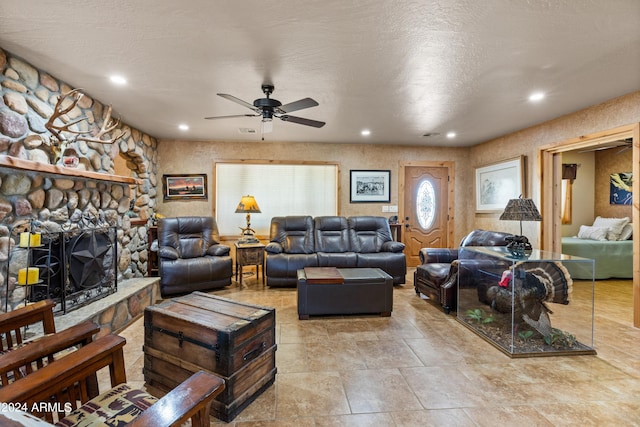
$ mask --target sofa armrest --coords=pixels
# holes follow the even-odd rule
[[[271,242],[266,245],[265,250],[266,252],[274,254],[278,254],[284,252],[283,247],[280,243],[276,242]]]
[[[458,259],[458,249],[438,248],[422,248],[419,253],[419,257],[422,263],[422,264],[433,263],[450,263]]]
[[[211,401],[225,389],[224,379],[202,371],[198,371],[163,397],[150,407],[144,411],[126,426],[134,427],[181,425],[192,417],[192,426],[209,426],[209,416]]]
[[[230,247],[225,245],[219,244],[213,244],[215,245],[211,245],[207,251],[207,255],[218,256],[224,256],[229,255],[230,251]]]
[[[162,258],[173,260],[177,260],[179,258],[179,254],[177,250],[177,249],[174,248],[169,246],[163,246],[159,248],[158,255],[161,259]]]
[[[395,241],[388,241],[384,243],[383,243],[381,247],[381,251],[384,252],[392,252],[396,253],[401,252],[404,250],[405,246],[403,243]]]

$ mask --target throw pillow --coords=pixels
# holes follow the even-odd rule
[[[609,231],[607,234],[607,240],[613,241],[618,240],[623,228],[629,221],[629,217],[619,218],[605,218],[597,216],[593,224],[593,227],[608,227]]]
[[[604,227],[598,227],[581,225],[579,232],[577,237],[581,239],[598,240],[602,241],[607,240],[607,235],[610,228]]]
[[[622,231],[618,240],[622,241],[625,240],[629,240],[631,237],[633,232],[633,228],[632,223],[629,223],[624,226]]]

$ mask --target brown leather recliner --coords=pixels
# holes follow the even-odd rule
[[[460,270],[458,262],[459,249],[435,248],[421,248],[419,255],[422,264],[417,266],[414,276],[414,287],[417,295],[421,293],[438,302],[447,314],[456,309],[458,281],[459,277],[461,281],[471,284],[480,280],[477,276],[482,270],[470,260],[465,260],[464,268]],[[513,234],[476,229],[463,238],[460,244],[460,248],[467,246],[505,246],[509,243],[505,239]],[[486,262],[486,260],[480,260],[477,262]]]
[[[189,293],[196,290],[205,290],[224,287],[231,284],[233,263],[230,254],[230,247],[221,244],[217,224],[213,217],[177,217],[160,219],[158,223],[158,249],[160,284],[160,290],[163,297],[167,295]]]

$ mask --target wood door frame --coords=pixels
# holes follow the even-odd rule
[[[618,139],[632,138],[632,170],[634,177],[640,177],[640,124],[633,124],[570,139],[540,147],[538,155],[541,208],[542,220],[540,241],[543,249],[561,253],[561,239],[562,235],[561,226],[561,185],[562,163],[561,156],[563,152],[586,148],[593,148]],[[634,179],[632,186],[633,200],[632,205],[633,245],[633,326],[640,329],[640,179]]]
[[[448,172],[448,204],[447,208],[448,218],[447,220],[446,247],[451,247],[454,235],[454,192],[455,186],[454,161],[401,161],[399,164],[399,175],[398,180],[399,184],[398,201],[398,215],[401,223],[406,216],[404,211],[405,201],[405,167],[438,167],[447,168]]]

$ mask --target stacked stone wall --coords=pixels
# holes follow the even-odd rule
[[[147,222],[156,210],[156,178],[157,142],[155,138],[125,124],[120,124],[109,136],[122,136],[113,144],[79,141],[72,143],[79,157],[78,169],[114,175],[114,157],[123,156],[132,177],[138,179],[139,184],[135,185],[77,177],[64,178],[35,171],[19,171],[0,167],[0,291],[1,301],[0,310],[4,310],[7,299],[10,307],[17,305],[22,296],[8,285],[7,270],[11,247],[10,234],[15,225],[29,219],[64,224],[72,217],[84,214],[104,216],[112,225],[117,225],[118,251],[118,280],[145,276],[147,271]],[[52,136],[45,126],[53,111],[59,97],[74,89],[63,81],[0,48],[0,154],[40,163],[51,164],[52,155],[50,145]],[[84,97],[61,119],[66,123],[86,118],[70,127],[74,130],[94,134],[102,124],[106,106],[84,91]],[[145,225],[132,226],[131,219],[136,219]],[[118,117],[115,110],[111,116]]]

